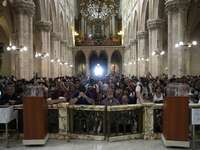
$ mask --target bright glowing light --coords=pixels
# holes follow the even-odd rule
[[[149,59],[146,60],[149,61]]]
[[[155,50],[153,53],[152,51],[152,55],[155,55],[156,54]]]
[[[180,46],[179,45],[178,43],[176,44],[175,45],[176,48]]]
[[[136,64],[136,62],[133,63]]]
[[[48,52],[46,55],[47,56],[49,56]]]
[[[27,47],[22,48],[25,50],[23,51],[27,51]]]
[[[10,51],[12,49],[9,47],[7,47],[7,50]]]
[[[70,65],[70,67],[73,67],[73,65]]]
[[[195,41],[192,42],[193,45],[197,45],[197,42]]]
[[[16,48],[16,46],[12,46],[12,50],[15,50]]]
[[[41,53],[38,53],[38,56],[41,56]]]
[[[35,53],[35,57],[38,57],[37,53],[36,55]]]
[[[75,31],[74,35],[76,36],[80,35]]]
[[[192,45],[188,45],[189,49],[191,46]]]
[[[163,51],[162,50],[161,55],[164,55],[166,53]]]
[[[60,62],[60,59],[58,59],[57,62]]]
[[[184,44],[182,41],[178,44],[181,46]]]
[[[140,61],[140,58],[138,58],[138,61]]]
[[[51,61],[52,62],[54,62],[53,58]]]
[[[63,63],[66,65],[67,65],[67,63]]]
[[[121,30],[119,33],[118,31],[118,35],[122,35],[123,33]]]
[[[95,75],[100,75],[101,77],[102,73],[102,69],[100,65],[98,63],[96,67],[95,65]]]
[[[62,63],[59,64],[62,65]]]
[[[144,58],[141,59],[144,60]]]

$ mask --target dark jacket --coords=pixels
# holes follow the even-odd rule
[[[7,95],[9,94],[6,93],[4,94],[3,94],[0,100],[0,105],[4,105],[4,104],[8,103],[10,104],[8,105],[13,105],[10,103],[9,102],[9,100],[15,100],[16,101],[15,105],[20,104],[24,103],[23,102],[22,98],[16,93],[14,93],[11,97]]]

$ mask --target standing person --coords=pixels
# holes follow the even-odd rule
[[[139,81],[138,84],[136,87],[137,103],[138,104],[146,102],[149,102],[150,99],[151,101],[152,97],[152,89],[150,85],[149,87],[149,80],[145,78],[142,78],[140,83]]]
[[[111,88],[114,89],[114,85],[115,84],[111,83],[110,78],[110,76],[106,76],[106,83],[110,89]]]
[[[156,86],[155,88],[155,92],[153,94],[153,102],[156,103],[163,103],[164,97],[164,93],[163,95],[161,86]]]
[[[87,86],[86,84],[86,90],[90,92],[91,93],[94,100],[95,104],[99,104],[99,87],[96,83],[95,85],[95,81],[92,77],[90,80],[90,82]]]

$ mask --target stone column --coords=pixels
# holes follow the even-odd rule
[[[109,57],[108,62],[107,70],[107,74],[108,76],[111,72],[111,59]]]
[[[187,16],[187,12],[189,8],[191,0],[167,0],[165,4],[165,11],[167,12],[168,16],[168,71],[169,77],[172,77],[172,75],[176,75],[179,77],[181,77],[186,74],[186,67],[184,61],[185,56],[184,55],[184,47],[175,48],[175,44],[181,42],[187,42],[184,36],[186,31],[185,30]]]
[[[138,58],[147,58],[148,54],[144,52],[148,51],[147,50],[147,46],[146,43],[148,35],[147,31],[139,31],[137,32],[138,42]],[[147,67],[146,69],[146,64],[145,60],[142,60],[138,61],[138,75],[139,77],[145,75],[148,71]]]
[[[131,43],[132,49],[132,54],[133,62],[132,60],[133,65],[132,63],[133,68],[132,66],[133,72],[132,70],[133,75],[137,75],[138,74],[137,71],[137,39],[136,39]]]
[[[152,56],[152,52],[154,51],[159,52],[159,51],[163,51],[163,34],[164,20],[160,19],[154,19],[152,20],[148,20],[147,24],[149,31],[149,70],[154,77],[160,74],[161,73],[162,61],[162,56],[160,55],[156,55]]]
[[[89,60],[87,60],[86,63],[86,75],[89,76],[90,75],[89,64]]]
[[[27,51],[22,51],[24,52],[19,51],[16,60],[20,60],[19,61],[16,65],[16,69],[19,71],[15,71],[19,74],[15,75],[19,78],[25,78],[26,80],[30,80],[33,76],[33,32],[33,28],[32,26],[33,22],[32,18],[35,12],[35,7],[34,2],[30,1],[20,0],[22,1],[17,1],[15,0],[13,3],[12,7],[14,15],[16,22],[15,21],[16,25],[15,26],[17,31],[18,41],[19,42],[15,43],[17,47],[21,45],[27,47]]]
[[[62,40],[61,43],[61,51],[60,55],[61,61],[63,64],[61,67],[60,73],[61,71],[61,76],[63,76],[67,75],[67,71],[66,73],[67,67],[67,63],[66,65],[67,61],[67,60],[66,56],[67,57],[66,53],[67,49],[67,41],[66,40]]]
[[[60,44],[61,34],[59,33],[53,32],[50,34],[51,38],[51,53],[50,57],[51,55],[50,59],[52,59],[56,60],[60,59]],[[57,62],[55,61],[51,63],[51,77],[54,78],[59,76],[60,68],[60,62]]]
[[[50,76],[50,44],[50,32],[52,27],[52,23],[49,21],[36,21],[34,24],[34,25],[36,29],[36,37],[37,43],[36,48],[37,54],[40,53],[42,54],[47,53],[49,54],[49,56],[41,58],[36,58],[38,62],[38,76],[43,77],[47,77],[47,80]]]

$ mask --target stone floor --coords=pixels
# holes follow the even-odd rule
[[[161,140],[132,140],[117,142],[98,141],[80,140],[71,140],[68,142],[65,140],[63,140],[49,139],[46,144],[45,146],[23,146],[22,144],[22,140],[11,140],[10,142],[10,146],[9,150],[35,150],[178,150],[183,149],[188,150],[191,148],[177,148],[169,147],[171,148],[166,148]],[[0,140],[0,150],[8,150],[6,147],[5,140]],[[196,142],[195,150],[200,150],[200,140]]]

